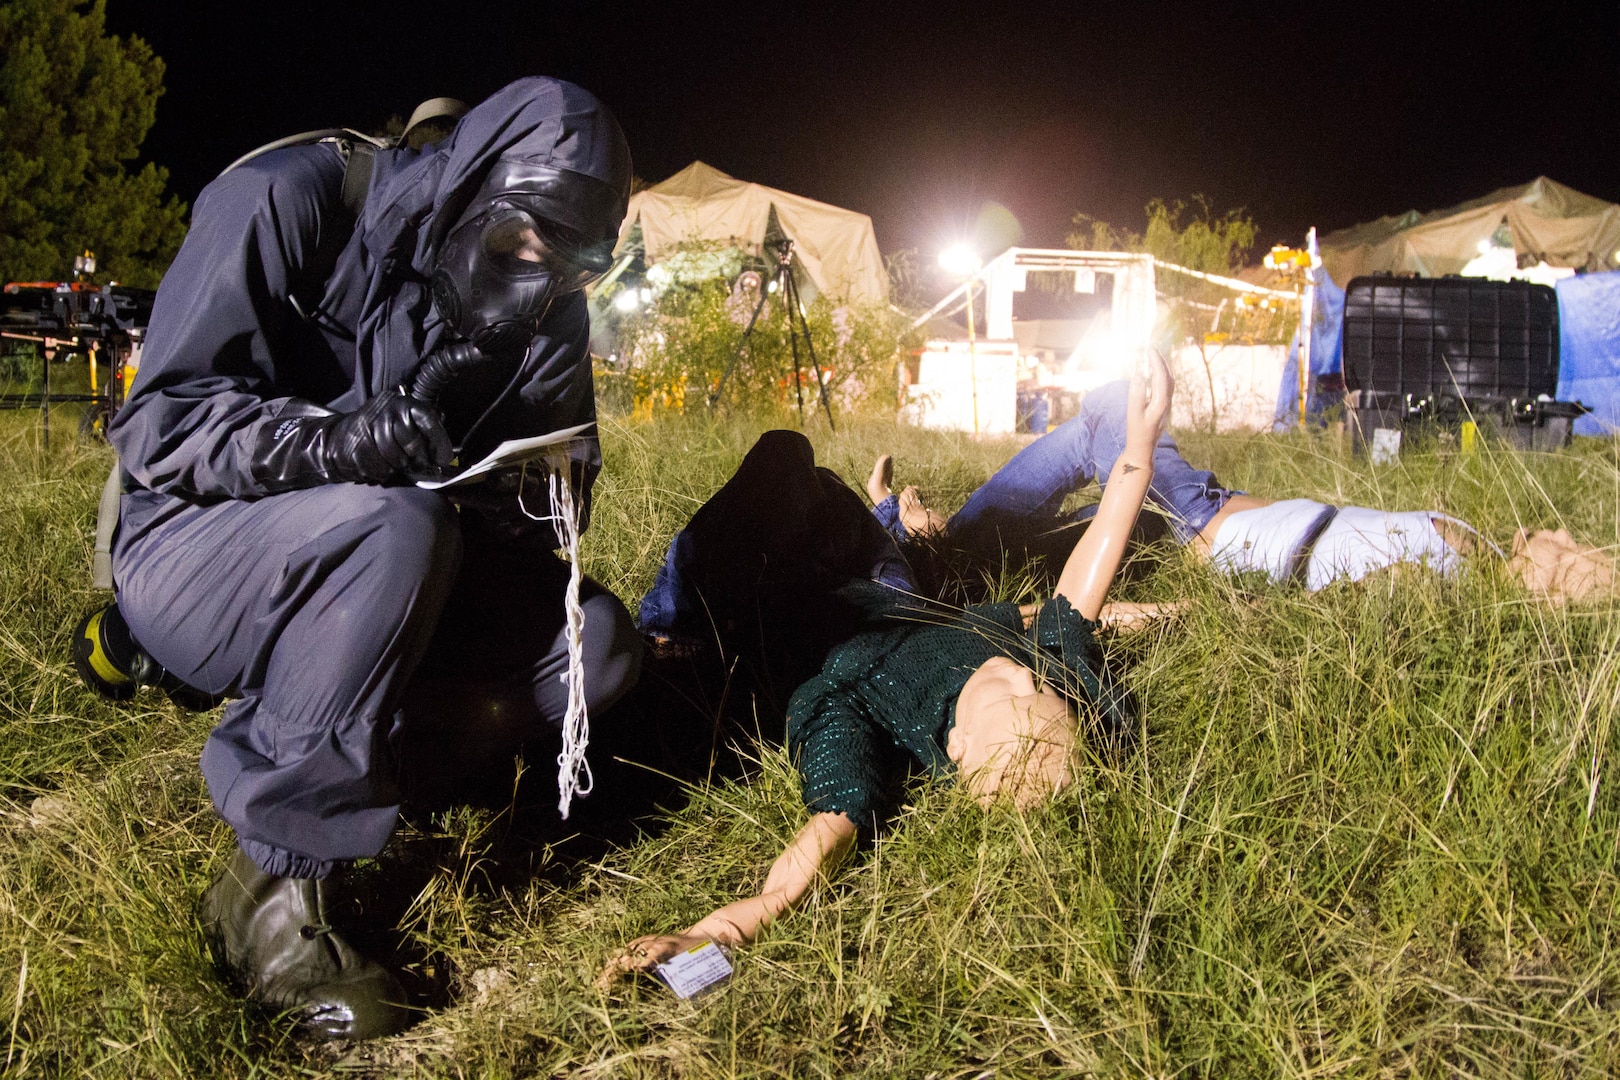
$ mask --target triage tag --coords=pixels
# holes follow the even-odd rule
[[[721,949],[712,942],[705,942],[656,965],[657,974],[679,998],[687,999],[727,979],[733,973],[733,967]]]

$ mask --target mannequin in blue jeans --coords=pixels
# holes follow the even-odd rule
[[[898,540],[946,528],[957,547],[986,557],[1039,544],[1040,539],[1090,517],[1093,506],[1071,515],[1059,514],[1066,495],[1105,478],[1124,448],[1128,382],[1119,380],[1088,393],[1078,414],[1051,433],[1030,443],[971,495],[962,508],[947,521],[923,507],[910,487],[897,496],[888,490],[889,458],[881,458],[868,484],[879,523]],[[1180,454],[1174,439],[1167,432],[1159,436],[1154,452],[1154,473],[1149,496],[1164,513],[1177,540],[1184,544],[1193,540],[1236,494],[1220,486],[1212,472],[1194,469]]]
[[[1194,468],[1182,458],[1172,437],[1163,433],[1156,442],[1150,499],[1164,512],[1172,536],[1223,570],[1260,572],[1277,581],[1298,580],[1312,590],[1400,564],[1421,565],[1441,573],[1455,572],[1465,555],[1485,550],[1503,557],[1507,571],[1534,595],[1555,603],[1609,594],[1614,588],[1613,560],[1601,550],[1574,541],[1566,530],[1518,530],[1508,556],[1464,522],[1430,510],[1400,513],[1327,505],[1304,499],[1275,501],[1225,489],[1211,472]],[[866,485],[879,524],[899,541],[942,534],[954,549],[994,562],[1006,555],[1043,556],[1060,564],[1095,507],[1065,515],[1060,512],[1065,496],[1107,476],[1124,447],[1127,383],[1120,380],[1086,395],[1077,416],[1022,449],[948,519],[924,506],[914,488],[891,492],[892,460],[880,456]],[[1130,621],[1147,610],[1126,613],[1116,607],[1114,622]]]
[[[881,529],[850,519],[849,508],[860,500],[830,471],[816,468],[808,445],[784,432],[771,432],[747,455],[734,476],[673,540],[652,588],[640,603],[641,630],[655,639],[723,637],[734,642],[784,637],[793,653],[812,654],[803,625],[804,613],[815,608],[804,597],[828,592],[822,577],[869,579],[913,594],[923,591],[897,544],[909,539],[896,496],[868,488]],[[1056,556],[1053,566],[1062,565],[1095,507],[1065,517],[1059,513],[1065,495],[1107,475],[1124,446],[1128,383],[1120,380],[1090,393],[1077,417],[1022,450],[975,493],[947,525],[952,548],[971,557],[999,563],[1004,552],[1015,557]],[[1154,473],[1149,495],[1167,514],[1177,540],[1188,543],[1237,495],[1218,486],[1212,473],[1191,468],[1168,434],[1160,434],[1154,452]],[[788,665],[779,657],[770,665],[806,677],[820,662]],[[1111,603],[1101,619],[1106,624],[1124,609]],[[837,551],[836,568],[828,554]]]
[[[793,690],[819,670],[829,650],[852,635],[860,621],[839,596],[838,586],[851,581],[872,581],[908,594],[940,599],[932,583],[914,570],[898,543],[907,536],[894,515],[894,497],[879,501],[877,520],[834,472],[816,466],[809,442],[796,432],[772,431],[762,436],[728,481],[672,540],[653,586],[640,602],[639,625],[658,655],[717,646],[735,693],[742,685],[763,697],[755,718],[780,714]],[[951,522],[951,553],[996,562],[1004,551],[1015,559],[1056,555],[1050,566],[1064,565],[1094,507],[1072,521],[1057,514],[1066,492],[1106,476],[1125,446],[1129,384],[1123,381],[1093,393],[1081,415],[1064,427],[1073,437],[1048,436],[1028,446],[984,485]],[[1215,485],[1212,473],[1195,471],[1181,458],[1172,439],[1160,434],[1154,450],[1151,497],[1183,519],[1176,536],[1185,539],[1213,517],[1233,494]],[[1103,605],[1096,621],[1126,630],[1165,610],[1163,606],[1112,602]]]

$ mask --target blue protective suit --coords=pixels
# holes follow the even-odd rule
[[[613,181],[630,167],[620,130],[594,96],[565,82],[533,77],[513,83],[469,112],[441,146],[379,152],[358,221],[342,205],[343,160],[325,143],[268,153],[214,180],[197,199],[190,232],[157,295],[139,377],[109,431],[126,476],[120,531],[113,553],[121,607],[140,641],[167,669],[203,691],[238,693],[203,750],[202,767],[215,805],[262,868],[282,876],[321,877],[338,861],[376,854],[396,823],[402,763],[469,769],[555,727],[563,713],[562,589],[567,575],[549,525],[530,521],[515,504],[457,508],[443,495],[414,488],[333,484],[270,496],[250,466],[260,431],[287,411],[349,412],[402,380],[447,336],[428,295],[434,248],[499,157],[523,158]],[[577,292],[555,303],[525,355],[466,377],[441,399],[447,429],[467,462],[504,440],[595,420],[585,300]],[[624,607],[605,590],[586,583],[586,704],[609,704],[635,678],[640,646]],[[593,430],[574,459],[585,508],[601,456]]]

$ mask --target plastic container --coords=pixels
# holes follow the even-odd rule
[[[1546,285],[1454,277],[1433,279],[1375,276],[1354,278],[1347,287],[1344,314],[1343,365],[1347,389],[1419,398],[1441,394],[1463,400],[1532,400],[1555,393],[1559,362],[1558,312],[1555,291]]]
[[[1559,366],[1559,335],[1556,293],[1547,285],[1466,278],[1402,278],[1381,275],[1354,278],[1346,288],[1343,337],[1344,375],[1352,429],[1358,449],[1371,444],[1378,428],[1401,433],[1417,423],[1431,430],[1459,431],[1465,421],[1519,448],[1552,450],[1569,442],[1571,420],[1586,410],[1579,404],[1553,401]]]
[[[1048,396],[1041,389],[1019,390],[1016,395],[1017,422],[1016,431],[1022,434],[1044,434],[1049,430],[1051,406]]]

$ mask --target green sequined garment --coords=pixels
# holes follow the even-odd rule
[[[938,777],[955,768],[944,750],[959,695],[971,674],[988,659],[1001,655],[1033,669],[1039,679],[1082,706],[1092,705],[1115,730],[1123,727],[1125,703],[1122,694],[1105,680],[1093,622],[1078,615],[1063,596],[1046,601],[1027,631],[1016,604],[981,604],[962,610],[930,605],[867,582],[842,589],[842,596],[863,611],[866,628],[832,651],[820,673],[798,688],[788,705],[788,746],[800,770],[804,802],[814,812],[842,812],[862,828],[871,828],[889,816],[907,770],[919,764]]]

